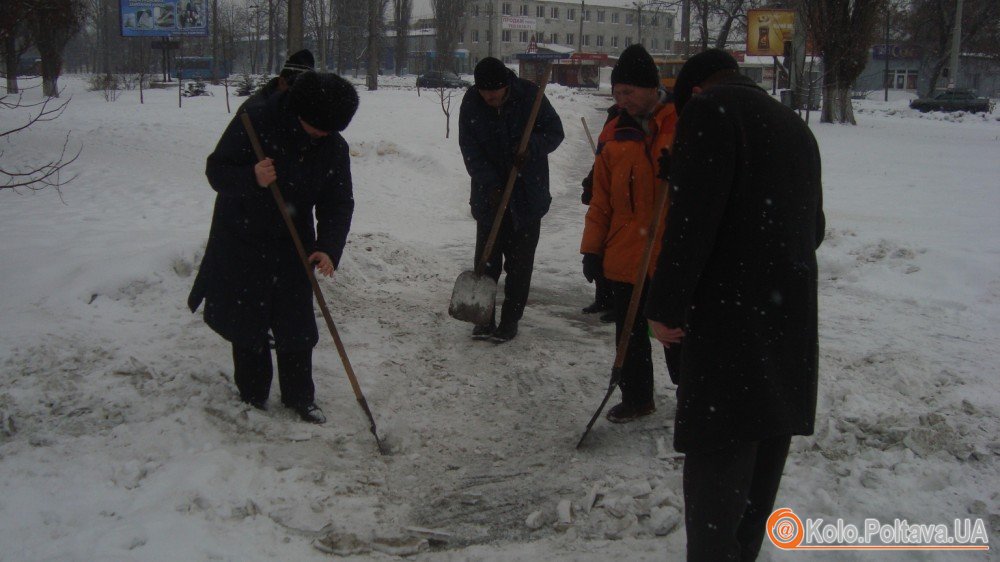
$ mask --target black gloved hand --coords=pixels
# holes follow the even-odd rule
[[[657,178],[663,181],[668,181],[670,169],[670,154],[667,148],[663,148],[658,159],[658,169]]]
[[[596,279],[603,278],[603,261],[602,256],[590,253],[585,253],[582,260],[583,266],[583,273],[588,282],[594,282]]]
[[[589,205],[592,198],[593,180],[593,167],[592,167],[587,177],[582,180],[581,185],[583,189],[581,196],[581,202],[585,205]]]

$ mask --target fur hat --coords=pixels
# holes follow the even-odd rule
[[[611,86],[620,83],[646,88],[657,88],[660,84],[658,70],[652,58],[641,44],[633,44],[624,50],[621,54],[611,73]]]
[[[501,60],[492,57],[487,57],[479,61],[474,70],[475,85],[477,89],[490,91],[493,90],[498,90],[508,85],[510,72]]]
[[[343,131],[350,122],[359,105],[359,98],[353,85],[336,74],[307,71],[298,76],[289,91],[289,102],[291,110],[304,121],[311,126],[326,132]]]
[[[722,70],[733,70],[738,71],[739,67],[737,61],[728,53],[719,49],[709,49],[694,56],[685,62],[678,75],[674,88],[674,101],[678,114],[692,95],[693,88],[701,84],[714,74]]]

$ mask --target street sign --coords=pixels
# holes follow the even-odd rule
[[[518,53],[514,56],[519,60],[533,61],[550,60],[558,60],[570,58],[570,54],[556,53]]]

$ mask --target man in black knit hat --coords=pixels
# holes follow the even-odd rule
[[[659,164],[654,156],[672,143],[676,118],[674,107],[661,92],[658,71],[653,60],[641,45],[635,44],[624,50],[611,74],[612,90],[619,113],[607,122],[600,136],[593,169],[592,193],[581,243],[584,276],[589,282],[605,278],[612,288],[616,344],[623,333],[628,333],[629,343],[619,382],[623,401],[609,409],[606,417],[614,423],[625,423],[653,413],[655,409],[652,352],[645,319],[638,314],[632,326],[625,326],[626,317],[654,213]],[[672,353],[666,353],[668,367],[673,378]],[[659,251],[658,239],[653,251]],[[661,215],[659,229],[664,228]],[[645,291],[640,297],[640,304],[645,297]],[[653,273],[651,266],[645,275]]]
[[[813,431],[817,393],[818,350],[817,327],[817,268],[815,251],[824,237],[819,150],[810,129],[795,112],[779,103],[743,74],[730,54],[714,49],[696,55],[685,63],[675,85],[675,101],[680,115],[670,163],[671,209],[645,313],[658,340],[671,348],[682,348],[673,446],[685,455],[683,474],[688,561],[754,560],[758,555],[779,486],[792,435],[810,435]]]
[[[499,279],[501,268],[507,273],[499,326],[493,321],[473,329],[473,338],[505,342],[516,336],[529,292],[535,251],[539,237],[541,219],[550,207],[548,155],[557,148],[564,138],[561,120],[547,99],[543,99],[530,138],[527,150],[522,154],[515,154],[527,123],[538,88],[535,84],[517,77],[499,59],[488,57],[479,62],[474,71],[475,83],[464,95],[459,118],[459,143],[466,167],[471,178],[471,211],[477,223],[476,262],[480,260],[510,171],[517,161],[519,172],[485,273],[494,279]]]
[[[239,115],[232,120],[207,162],[206,175],[217,195],[207,248],[187,304],[194,313],[203,301],[205,323],[232,344],[235,382],[242,400],[259,409],[266,409],[273,373],[270,346],[272,338],[277,360],[281,401],[307,422],[323,423],[326,417],[316,405],[311,363],[312,349],[318,340],[311,285],[268,185],[277,180],[288,207],[296,211],[291,215],[310,262],[323,276],[332,276],[338,266],[350,227],[354,206],[348,146],[340,133],[349,124],[359,104],[355,87],[337,75],[304,72],[287,92],[280,92],[245,108],[268,157],[258,162]]]
[[[287,91],[298,75],[314,69],[314,57],[309,49],[303,49],[291,55],[285,62],[278,76],[271,79],[241,105],[240,110],[244,109],[248,104],[257,103],[276,93]]]

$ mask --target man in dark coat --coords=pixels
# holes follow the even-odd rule
[[[534,125],[526,153],[515,155],[539,87],[517,76],[497,59],[489,57],[480,61],[475,68],[475,84],[466,91],[460,110],[459,125],[459,143],[471,181],[470,209],[477,223],[476,263],[480,259],[511,169],[517,158],[519,170],[508,207],[503,217],[495,245],[486,267],[486,275],[499,280],[501,265],[507,274],[500,323],[497,327],[494,321],[474,328],[473,337],[503,342],[515,337],[529,293],[535,251],[539,237],[541,219],[550,207],[548,155],[557,148],[564,138],[561,120],[547,99],[543,100]]]
[[[217,194],[207,249],[187,303],[193,312],[205,301],[204,321],[233,345],[234,378],[242,400],[264,410],[272,378],[270,339],[276,351],[282,402],[308,421],[321,424],[326,419],[315,403],[311,367],[312,350],[318,339],[310,283],[275,201],[267,186],[277,180],[310,261],[325,275],[331,276],[338,266],[346,242],[354,207],[348,145],[339,132],[345,129],[358,107],[357,93],[349,82],[335,75],[307,72],[298,78],[292,88],[246,108],[268,158],[258,162],[239,116],[232,120],[207,162],[206,176]]]
[[[792,435],[812,434],[816,407],[818,359],[816,249],[823,239],[825,224],[822,203],[820,156],[814,136],[800,118],[740,73],[735,59],[721,50],[709,50],[690,59],[681,70],[675,88],[675,100],[680,116],[670,164],[671,207],[646,312],[655,335],[666,346],[682,346],[674,445],[686,455],[683,475],[689,560],[753,560],[757,557],[776,494]]]

